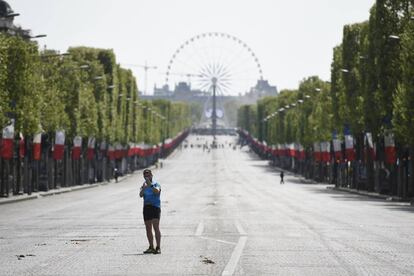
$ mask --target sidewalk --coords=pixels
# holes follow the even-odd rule
[[[380,194],[378,193],[352,189],[343,187],[328,186],[325,188],[332,190],[360,195],[389,201],[402,202],[410,203],[412,207],[413,205],[414,207],[414,198],[410,199],[404,199],[400,197]],[[300,179],[303,183],[310,184],[311,184],[333,185],[334,184],[330,184],[314,181],[316,180],[308,179],[304,178],[302,175],[291,172],[287,170],[284,170],[286,175],[292,175],[297,178]],[[276,168],[277,172],[278,171],[282,170],[278,167],[272,166],[272,167]]]
[[[107,181],[98,183],[78,185],[70,187],[64,187],[56,189],[52,189],[48,191],[35,192],[30,195],[25,194],[21,195],[12,195],[8,197],[0,197],[0,205],[5,204],[28,200],[40,198],[75,191],[86,189],[93,188],[110,184],[116,183],[113,178],[112,181],[108,182]],[[118,178],[118,183],[138,173],[142,173],[142,169]],[[152,165],[149,169],[153,169]]]

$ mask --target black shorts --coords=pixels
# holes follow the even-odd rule
[[[155,219],[160,219],[160,217],[161,209],[157,207],[150,205],[144,205],[143,212],[144,221]]]

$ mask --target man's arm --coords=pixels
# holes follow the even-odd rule
[[[159,194],[161,190],[159,185],[153,185],[151,186],[153,193],[158,194]]]
[[[140,191],[139,196],[142,197],[143,197],[144,193],[145,186],[144,185],[146,184],[143,184],[140,189]]]

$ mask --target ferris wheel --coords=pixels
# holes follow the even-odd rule
[[[237,37],[225,33],[215,32],[209,32],[200,34],[192,37],[180,45],[171,57],[167,67],[165,83],[171,87],[186,79],[190,82],[192,90],[199,90],[205,92],[210,92],[213,81],[218,95],[229,96],[235,96],[249,91],[249,89],[255,85],[257,81],[262,79],[262,68],[256,55],[248,45]]]

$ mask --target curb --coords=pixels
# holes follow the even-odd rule
[[[17,202],[20,201],[24,201],[28,200],[35,199],[39,198],[41,196],[38,194],[33,194],[31,195],[22,195],[12,196],[16,198],[10,198],[0,199],[0,205]]]
[[[31,195],[21,195],[13,196],[9,198],[0,199],[0,205],[17,202],[40,198],[66,193],[74,191],[82,190],[96,187],[107,184],[107,182],[104,182],[100,183],[79,185],[71,187],[60,188],[47,191],[38,192]]]
[[[87,189],[92,188],[99,186],[101,186],[101,185],[106,182],[102,182],[102,184],[101,183],[89,184],[77,185],[77,186],[61,188],[60,189],[52,190],[45,192],[40,192],[39,195],[41,197],[51,196],[54,195],[71,192],[74,191]]]
[[[400,197],[386,195],[382,195],[377,193],[362,191],[354,190],[349,188],[333,187],[327,187],[327,189],[329,189],[337,191],[350,193],[360,195],[374,198],[381,199],[389,201],[402,202],[410,202],[410,199],[404,199]]]
[[[38,192],[31,195],[15,195],[8,198],[0,198],[0,205],[12,203],[29,200],[61,194],[76,191],[87,189],[108,185],[116,182],[105,181],[105,182],[96,183],[92,184],[88,184],[78,185],[70,187],[66,187],[47,191]],[[143,169],[149,169],[153,170],[157,168],[154,164],[152,166],[138,170],[130,174],[123,176],[118,179],[118,183],[138,173],[142,173]]]

